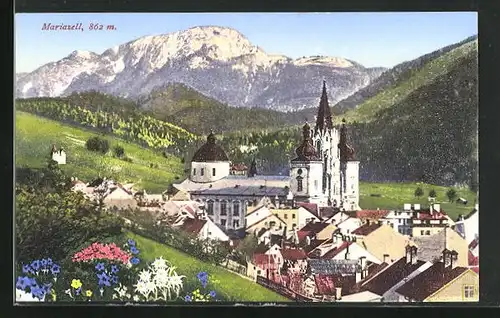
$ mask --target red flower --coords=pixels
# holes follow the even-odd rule
[[[122,250],[113,243],[105,245],[96,242],[92,244],[88,247],[77,253],[72,258],[73,262],[83,262],[95,260],[103,260],[101,259],[114,260],[119,261],[127,264],[132,256],[128,253]]]

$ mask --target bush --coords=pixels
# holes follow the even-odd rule
[[[125,153],[124,148],[122,146],[118,145],[114,147],[113,150],[114,155],[118,158],[120,158],[124,157]]]
[[[108,140],[102,138],[95,136],[97,137],[92,137],[87,140],[86,144],[86,148],[91,151],[100,152],[104,154],[106,154],[109,150],[109,144]]]
[[[134,161],[129,157],[124,157],[123,159],[124,161],[132,163]]]

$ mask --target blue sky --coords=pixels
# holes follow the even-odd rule
[[[286,55],[293,58],[314,55],[338,56],[350,59],[369,67],[376,66],[390,67],[477,34],[477,13],[473,12],[433,13],[241,13],[202,13],[198,14],[184,13],[130,13],[112,14],[108,13],[76,14],[16,14],[15,19],[16,72],[29,72],[46,63],[59,60],[75,50],[88,50],[100,54],[110,47],[124,43],[146,35],[163,34],[202,25],[215,25],[235,28],[242,33],[254,44],[259,46],[269,53]],[[44,23],[61,24],[72,24],[80,22],[85,26],[91,23],[116,26],[116,31],[41,31]]]

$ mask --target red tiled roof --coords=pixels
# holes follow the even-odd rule
[[[371,224],[366,223],[352,232],[352,234],[356,235],[365,236],[369,235],[369,234],[378,229],[381,225],[375,223],[371,223]]]
[[[309,231],[305,231],[299,230],[301,231],[297,231],[297,234],[299,242],[302,242],[310,233]]]
[[[417,213],[417,217],[413,217],[412,219],[426,220],[443,220],[447,219],[446,216],[447,216],[445,212],[443,211],[431,213],[430,210],[422,210]]]
[[[314,275],[314,279],[317,289],[317,293],[321,295],[335,295],[335,287],[336,279],[337,278],[332,275]]]
[[[478,266],[479,264],[479,258],[478,256],[474,256],[472,252],[470,250],[468,253],[468,265],[471,266]]]
[[[296,249],[290,248],[288,249],[282,249],[281,252],[282,256],[283,254],[283,259],[290,260],[303,260],[307,259],[307,256],[304,250],[302,249]]]
[[[449,267],[445,268],[443,262],[437,262],[426,270],[409,281],[398,289],[395,291],[398,293],[413,300],[422,301],[439,290],[444,286],[456,278],[468,269],[464,267],[457,267],[452,269]]]
[[[198,234],[206,223],[207,222],[206,220],[194,219],[187,218],[184,222],[180,227],[181,230],[187,233],[194,234]]]
[[[476,267],[471,267],[470,269],[479,275],[479,266],[474,266]]]
[[[302,228],[299,230],[302,231],[307,232],[315,234],[319,233],[321,231],[329,225],[331,225],[329,223],[315,222],[313,221],[308,223]]]
[[[195,211],[193,207],[190,205],[186,205],[184,208],[187,212],[193,215],[195,215]]]
[[[248,168],[245,164],[241,163],[236,163],[231,166],[231,169],[235,171],[244,171],[248,169]]]
[[[317,204],[311,203],[299,202],[296,204],[300,207],[302,207],[316,216],[318,216],[318,208]]]
[[[275,266],[276,264],[274,257],[272,255],[264,254],[254,254],[252,259],[254,264],[264,269],[276,269],[277,267]]]
[[[387,210],[360,210],[356,212],[356,217],[362,219],[368,218],[375,219],[379,219],[385,217],[391,211]]]
[[[323,219],[327,219],[334,215],[336,213],[336,209],[332,207],[320,207],[319,210],[319,216]]]
[[[406,255],[397,261],[393,263],[382,272],[374,277],[363,286],[363,290],[368,290],[379,295],[383,295],[385,293],[391,288],[420,267],[426,262],[418,261],[414,264],[406,262]]]
[[[320,240],[314,239],[316,240],[311,240],[310,244],[308,245],[303,246],[303,248],[307,254],[308,254],[313,251],[317,247],[326,241],[328,240]]]
[[[332,259],[339,254],[349,246],[353,243],[351,242],[343,242],[341,245],[331,250],[324,254],[321,258],[324,259]]]

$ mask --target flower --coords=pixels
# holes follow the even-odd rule
[[[160,256],[159,258],[155,259],[155,260],[152,264],[152,266],[155,270],[164,269],[168,267],[166,261]]]
[[[23,277],[19,276],[16,283],[16,288],[21,290],[25,290],[26,288],[34,285],[35,283],[36,285],[36,280],[30,278],[26,276]]]
[[[81,288],[82,284],[80,280],[76,279],[73,279],[71,285],[71,287],[75,288],[73,289],[77,289]]]
[[[131,264],[136,265],[141,261],[137,258],[135,257],[130,260]]]
[[[138,302],[140,300],[138,295],[134,295],[133,298],[134,301]]]
[[[72,259],[73,262],[89,262],[93,260],[100,259],[112,260],[119,261],[125,264],[127,264],[131,256],[130,254],[122,250],[117,246],[113,243],[105,245],[100,243],[94,243],[74,255]]]
[[[119,272],[119,269],[117,265],[112,265],[111,268],[111,273],[115,274],[115,273]]]
[[[130,239],[129,238],[127,242],[129,246],[136,246],[136,242],[134,240]]]
[[[101,272],[105,270],[105,267],[103,263],[98,263],[95,267],[96,270]]]
[[[81,288],[77,288],[75,292],[77,296],[78,295],[81,293]]]
[[[208,282],[208,274],[205,272],[199,272],[197,275],[198,280],[200,281],[203,287],[204,288],[205,288]]]
[[[50,266],[54,263],[53,262],[51,258],[48,258],[47,261],[47,265]]]
[[[25,301],[30,302],[39,301],[41,300],[35,297],[30,293],[26,292],[23,290],[16,289],[16,301],[23,302]]]
[[[45,268],[48,264],[48,261],[46,259],[42,259],[41,262],[41,266]]]
[[[39,271],[38,270],[40,267],[40,261],[38,260],[36,260],[32,262],[31,266],[35,271]]]
[[[209,295],[211,296],[209,297],[215,298],[216,296],[216,292],[214,291],[210,291]]]
[[[151,280],[151,275],[153,274],[149,271],[145,269],[143,270],[139,273],[139,280],[143,281],[147,281]]]
[[[139,253],[139,250],[134,246],[133,245],[130,249],[130,252],[135,255]]]
[[[185,297],[185,301],[187,302],[191,302],[192,301],[192,297],[190,295],[186,295]]]
[[[110,279],[113,284],[117,284],[118,282],[118,276],[114,275],[110,277],[112,278]]]
[[[22,272],[26,274],[28,273],[32,273],[33,274],[34,272],[32,268],[29,266],[31,265],[25,264],[22,267]]]
[[[98,280],[99,278],[98,284],[102,289],[102,286],[110,286],[109,278],[106,273],[102,272],[104,273],[97,274]]]
[[[60,273],[60,266],[56,264],[53,264],[51,268],[51,273],[54,275],[58,275],[56,274]]]
[[[92,291],[91,290],[87,290],[85,293],[87,297],[91,297],[92,295]]]

